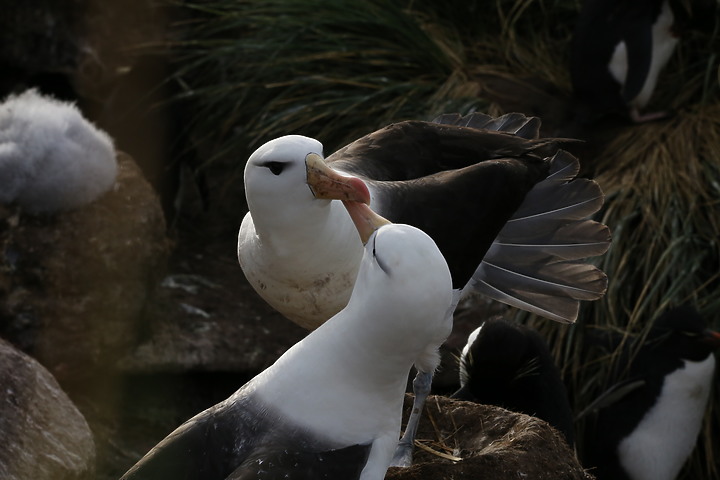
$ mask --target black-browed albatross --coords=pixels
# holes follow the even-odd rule
[[[409,121],[393,124],[356,140],[323,161],[323,146],[318,140],[297,135],[284,136],[264,144],[251,155],[245,167],[245,188],[249,211],[242,223],[238,238],[238,259],[250,284],[272,306],[299,325],[312,329],[344,307],[350,294],[363,249],[353,222],[342,204],[331,199],[365,203],[390,221],[414,225],[430,235],[444,254],[452,274],[456,302],[473,291],[557,321],[574,322],[581,300],[595,300],[604,294],[607,280],[603,272],[581,260],[604,253],[609,245],[609,230],[603,225],[587,219],[601,207],[604,198],[598,184],[588,179],[574,179],[579,168],[576,158],[558,148],[555,140],[539,139],[539,120],[516,113],[494,118],[481,114],[466,116],[444,115],[432,122]],[[416,414],[428,391],[436,363],[415,364],[419,372],[415,382]],[[411,419],[396,464],[408,465],[415,419]]]
[[[204,480],[279,479],[312,480],[382,480],[391,461],[400,433],[403,400],[409,371],[420,356],[439,356],[439,348],[450,333],[453,298],[450,273],[444,258],[431,238],[413,226],[386,224],[372,234],[364,249],[358,275],[349,302],[344,309],[291,348],[272,365],[241,388],[229,398],[187,421],[154,448],[123,476],[121,480],[180,479]]]

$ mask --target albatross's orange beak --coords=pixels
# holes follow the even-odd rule
[[[307,183],[316,198],[321,199],[331,199],[369,204],[370,202],[370,194],[368,189],[364,182],[359,178],[348,176],[344,176],[328,167],[320,155],[313,153],[307,155],[305,160]]]
[[[383,225],[392,223],[390,221],[372,211],[369,206],[363,203],[355,202],[345,201],[343,202],[351,217],[357,229],[363,244],[366,244],[373,232],[380,228]]]

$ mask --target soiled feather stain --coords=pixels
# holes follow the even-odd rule
[[[324,288],[327,285],[331,282],[335,274],[331,273],[324,278],[318,279],[313,282],[313,285],[314,289]]]

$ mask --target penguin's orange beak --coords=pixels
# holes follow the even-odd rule
[[[703,333],[701,341],[706,344],[714,348],[720,348],[720,332],[718,332],[707,329]]]

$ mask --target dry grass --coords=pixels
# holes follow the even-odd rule
[[[630,328],[635,330],[636,323],[655,316],[669,306],[687,301],[712,309],[717,296],[706,295],[718,287],[717,277],[720,272],[718,234],[720,227],[718,212],[720,197],[720,105],[681,113],[668,122],[643,125],[624,132],[608,145],[592,167],[607,197],[602,220],[613,227],[613,245],[600,264],[606,271],[616,273],[611,278],[607,297],[613,300],[607,314],[617,318],[626,317]],[[596,317],[592,323],[603,321]]]

